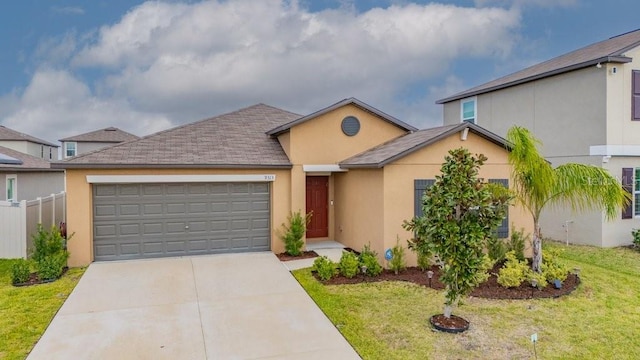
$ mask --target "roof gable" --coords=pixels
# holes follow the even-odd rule
[[[509,149],[510,145],[506,140],[491,132],[477,125],[466,122],[463,123],[426,129],[404,135],[368,150],[345,160],[339,163],[340,167],[345,168],[381,168],[392,162],[415,152],[425,147],[466,129],[499,146]]]
[[[437,101],[436,104],[441,104],[517,85],[595,65],[599,63],[623,63],[632,62],[631,58],[624,56],[625,52],[640,46],[640,30],[635,30],[576,50],[497,79]]]
[[[174,168],[195,167],[202,168],[291,167],[290,162],[277,139],[267,136],[265,131],[300,117],[300,115],[292,113],[263,104],[259,104],[236,111],[163,131],[135,140],[79,155],[62,162],[54,163],[54,168],[133,167],[169,167]]]
[[[308,115],[296,119],[290,122],[274,128],[266,132],[268,135],[275,136],[288,131],[292,127],[308,121],[330,112],[341,107],[348,105],[354,105],[381,118],[386,121],[406,131],[416,131],[416,128],[369,105],[355,98],[348,98]]]
[[[26,141],[38,144],[54,147],[59,147],[59,146],[44,140],[34,137],[30,135],[13,130],[6,127],[0,124],[0,141]]]
[[[61,142],[96,142],[113,143],[117,143],[139,139],[139,137],[115,127],[108,127],[103,129],[97,130],[90,132],[69,137],[58,140]]]

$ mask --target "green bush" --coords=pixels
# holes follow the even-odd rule
[[[495,236],[491,236],[487,241],[487,250],[489,258],[495,263],[501,262],[505,257],[507,251],[507,247],[505,243],[502,239],[499,239]]]
[[[504,267],[500,269],[497,280],[500,285],[504,287],[516,287],[521,285],[527,278],[529,267],[526,261],[522,261],[517,259],[514,251],[510,251],[505,255],[506,261]]]
[[[288,217],[288,224],[282,224],[283,232],[281,238],[285,245],[285,252],[289,255],[294,256],[298,256],[301,254],[304,243],[302,239],[306,231],[306,227],[311,217],[311,213],[310,213],[303,217],[300,211],[292,213]]]
[[[382,272],[383,268],[378,261],[377,252],[371,249],[368,244],[363,247],[363,249],[360,254],[359,259],[360,266],[366,266],[366,274],[370,276],[378,276]]]
[[[417,253],[417,264],[419,269],[423,271],[426,271],[430,269],[432,265],[433,261],[432,256],[429,254],[424,254],[423,252],[419,251]]]
[[[562,281],[566,280],[569,271],[568,267],[559,261],[560,249],[548,248],[543,249],[543,262],[541,268],[542,272],[549,283],[556,279]]]
[[[46,231],[39,223],[37,233],[32,236],[34,246],[31,257],[36,263],[48,257],[65,251],[65,246],[66,240],[62,235],[58,227],[54,225],[51,227],[50,231]]]
[[[537,288],[542,289],[548,285],[547,280],[545,276],[545,274],[536,272],[534,271],[530,268],[528,268],[527,273],[527,281],[531,282],[532,280],[536,280],[537,284]]]
[[[339,262],[340,273],[344,276],[348,278],[352,278],[358,273],[359,269],[359,263],[358,256],[352,252],[348,251],[344,251]]]
[[[13,263],[11,268],[12,276],[12,283],[15,284],[24,283],[28,281],[30,277],[30,264],[28,260],[23,259],[19,259],[14,263]]]
[[[480,284],[488,280],[490,276],[489,271],[493,266],[494,262],[489,256],[485,255],[483,256],[482,262],[476,275],[476,284]]]
[[[336,268],[336,264],[327,257],[326,256],[322,256],[316,258],[313,264],[313,270],[315,270],[319,278],[324,281],[330,280],[334,276],[335,276],[337,272]]]
[[[68,253],[64,252],[59,252],[58,254],[52,255],[45,258],[36,263],[36,265],[38,276],[41,280],[53,280],[58,278],[61,276],[67,261]]]
[[[633,229],[631,233],[633,238],[632,241],[634,247],[639,248],[640,248],[640,229]]]
[[[514,230],[507,245],[507,251],[514,251],[515,255],[518,260],[524,261],[525,257],[524,252],[526,243],[530,241],[530,234],[525,235],[525,231],[523,227],[518,231]]]
[[[406,260],[405,251],[403,247],[399,244],[399,239],[397,239],[396,245],[391,249],[392,257],[389,261],[389,268],[397,275],[398,273],[406,268]]]

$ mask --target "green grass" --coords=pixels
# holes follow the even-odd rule
[[[23,287],[15,287],[11,285],[11,265],[15,260],[0,259],[0,359],[24,359],[42,335],[51,320],[75,286],[84,272],[84,269],[76,268],[71,269],[60,279],[52,283]]]
[[[580,267],[582,283],[573,294],[559,299],[515,300],[491,300],[471,298],[453,312],[471,321],[471,327],[466,333],[456,335],[434,332],[428,325],[429,316],[443,312],[444,296],[442,292],[406,283],[392,282],[331,286],[324,286],[313,278],[309,269],[295,270],[294,275],[315,301],[364,359],[534,359],[534,350],[529,338],[532,333],[538,333],[537,354],[539,359],[640,359],[640,253],[626,248],[604,249],[582,246],[565,246],[551,242],[548,246],[565,248],[561,258],[571,268]]]

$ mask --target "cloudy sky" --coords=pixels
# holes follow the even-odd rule
[[[113,125],[140,136],[262,102],[304,115],[351,96],[421,128],[441,124],[441,106],[433,103],[440,98],[600,40],[639,28],[640,1],[632,0],[587,1],[583,0],[463,0],[437,2],[398,0],[258,0],[161,1],[101,0],[89,1],[27,0],[4,3],[0,12],[0,124],[51,141]]]

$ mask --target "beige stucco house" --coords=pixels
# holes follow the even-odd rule
[[[509,184],[510,169],[507,160],[508,150],[503,139],[475,125],[466,123],[424,130],[419,130],[356,99],[347,99],[305,116],[261,104],[186,125],[59,162],[54,166],[66,169],[68,216],[68,231],[75,234],[69,245],[71,266],[85,265],[93,261],[196,254],[270,250],[277,253],[285,249],[277,233],[292,211],[314,212],[305,241],[334,240],[358,250],[368,243],[379,253],[395,245],[398,236],[403,242],[412,236],[401,227],[403,220],[410,219],[420,210],[418,203],[425,189],[439,172],[445,155],[451,148],[464,147],[475,153],[484,153],[489,159],[480,172],[486,179]],[[511,225],[532,229],[530,217],[513,207],[498,235],[508,237]]]
[[[115,127],[109,127],[97,130],[64,138],[59,140],[62,144],[62,157],[66,159],[74,156],[104,148],[105,147],[124,142],[139,139],[139,137]]]
[[[636,30],[582,48],[438,101],[444,105],[444,124],[457,124],[463,121],[473,122],[501,136],[505,136],[510,126],[517,125],[529,128],[543,143],[542,151],[553,166],[570,162],[588,164],[606,169],[620,180],[633,195],[633,203],[613,221],[606,221],[601,212],[576,214],[568,209],[555,209],[545,213],[541,222],[543,235],[559,240],[601,246],[617,246],[631,244],[631,230],[640,226],[640,30]]]

